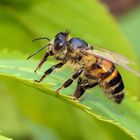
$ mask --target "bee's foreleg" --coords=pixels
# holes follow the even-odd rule
[[[43,58],[42,58],[34,72],[37,72],[38,68],[39,70],[43,64],[47,59],[51,54],[52,56],[51,52],[47,52]]]
[[[43,76],[39,79],[41,80],[35,80],[35,82],[40,82],[48,75],[53,72],[53,70],[57,68],[61,68],[66,62],[67,61],[63,61],[53,66],[44,72]]]
[[[92,83],[82,84],[82,82],[81,82],[79,83],[78,84],[73,96],[77,99],[78,99],[83,95],[87,88],[88,89],[92,88],[99,84],[99,82],[97,82],[90,84]]]
[[[64,88],[66,88],[72,84],[73,82],[73,80],[77,79],[80,75],[82,73],[83,69],[78,70],[75,74],[73,74],[71,78],[64,82],[64,83],[58,90],[57,88],[57,92],[58,94],[60,90]]]

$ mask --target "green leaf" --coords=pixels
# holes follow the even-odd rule
[[[121,69],[121,72],[128,92],[125,100],[121,105],[117,105],[111,101],[107,99],[103,93],[100,89],[95,89],[88,91],[95,93],[87,94],[81,101],[82,104],[76,103],[70,99],[67,95],[71,95],[75,87],[76,83],[74,83],[72,87],[63,91],[62,90],[62,95],[56,95],[53,89],[57,89],[71,74],[71,71],[67,68],[57,72],[54,74],[49,76],[47,80],[43,83],[39,84],[35,84],[31,79],[38,79],[41,75],[45,69],[54,64],[54,62],[50,61],[46,64],[48,65],[38,74],[36,75],[32,72],[37,62],[35,61],[29,62],[25,62],[25,57],[23,61],[18,53],[11,54],[9,51],[14,50],[20,50],[25,53],[31,53],[39,47],[43,43],[37,43],[33,46],[30,41],[35,37],[46,36],[53,38],[57,32],[67,29],[71,31],[71,35],[83,38],[85,40],[89,43],[102,47],[117,51],[127,56],[137,62],[136,60],[136,56],[131,45],[125,37],[121,32],[116,23],[109,14],[103,6],[96,0],[73,0],[69,1],[61,0],[41,0],[31,1],[24,0],[19,1],[15,0],[2,0],[0,3],[0,36],[1,40],[0,43],[1,49],[6,48],[9,50],[6,55],[1,54],[1,77],[5,77],[7,79],[12,79],[23,83],[46,93],[71,104],[92,115],[101,120],[112,123],[122,128],[122,129],[133,137],[133,133],[137,138],[140,138],[138,133],[139,131],[138,127],[139,123],[139,112],[138,114],[139,103],[130,99],[132,96],[136,97],[139,93],[139,83],[137,78],[128,72]],[[26,109],[28,112],[28,114],[32,114],[36,111],[32,110],[27,110],[28,105]],[[26,106],[26,104],[24,103],[21,105]],[[10,59],[6,59],[8,55]],[[135,109],[131,108],[135,105]],[[42,118],[41,114],[39,117]],[[131,81],[133,81],[133,85]]]
[[[17,49],[27,53],[31,52],[37,48],[39,44],[41,45],[43,43],[38,43],[33,49],[31,42],[34,37],[47,36],[52,39],[56,33],[63,30],[69,30],[73,36],[81,37],[89,43],[93,45],[109,49],[114,50],[123,54],[127,56],[134,61],[136,61],[136,56],[130,43],[127,39],[121,32],[116,23],[109,14],[107,10],[96,0],[90,1],[92,0],[70,0],[72,1],[58,0],[60,1],[54,0],[27,1],[23,1],[17,2],[16,0],[12,1],[8,0],[6,5],[4,1],[0,2],[1,6],[0,7],[0,31],[1,29],[0,37],[2,41],[0,43],[1,48],[6,48],[10,50]],[[121,69],[121,72],[124,76],[125,85],[129,92],[134,94],[128,94],[135,97],[140,94],[137,89],[139,89],[138,78],[132,74],[129,73]],[[132,81],[136,84],[134,86],[128,81]],[[14,36],[10,37],[14,31]],[[20,8],[22,4],[24,8]]]
[[[105,139],[103,140],[116,140],[120,139],[133,140],[130,136],[126,134],[117,127],[114,125],[99,120],[93,117],[90,117],[89,114],[79,109],[74,107],[70,104],[68,104],[65,102],[58,99],[60,98],[55,98],[54,96],[50,96],[47,94],[42,94],[42,92],[32,88],[19,83],[13,83],[16,88],[10,87],[8,85],[8,89],[13,92],[12,93],[16,94],[17,99],[20,109],[25,117],[45,128],[45,133],[47,136],[46,140],[50,135],[50,131],[57,140],[67,139],[68,140],[74,139],[93,140],[93,136],[95,140],[99,140],[103,138]],[[39,131],[39,127],[36,133],[35,131],[35,134],[39,133],[43,136],[42,134],[43,130]],[[9,85],[13,85],[13,84],[12,80],[9,84]],[[20,95],[19,93],[20,90]],[[102,131],[102,136],[101,134]]]
[[[1,135],[0,136],[0,140],[13,140],[11,138],[7,138]]]
[[[6,135],[8,137],[14,138],[16,139],[18,137],[25,137],[29,134],[26,133],[28,132],[24,125],[25,124],[21,119],[21,114],[19,114],[19,112],[17,108],[19,108],[15,105],[17,105],[15,102],[15,98],[13,96],[9,91],[10,91],[9,88],[7,88],[8,85],[4,83],[4,82],[0,80],[0,128],[1,132],[3,132],[2,134]],[[10,120],[9,118],[10,115]]]
[[[119,105],[108,99],[103,93],[103,92],[98,89],[94,89],[87,91],[87,93],[80,101],[80,102],[73,101],[70,96],[74,90],[75,88],[75,84],[74,84],[69,88],[62,91],[62,94],[57,95],[55,91],[71,74],[70,68],[66,67],[59,71],[55,72],[47,77],[45,81],[42,83],[34,83],[33,80],[38,79],[43,73],[43,71],[53,65],[55,63],[52,61],[47,61],[47,66],[43,66],[45,67],[37,74],[34,74],[33,71],[37,62],[38,61],[27,61],[20,59],[2,60],[1,58],[0,63],[0,77],[7,78],[5,79],[9,78],[18,82],[20,82],[37,89],[49,95],[51,95],[72,105],[86,112],[100,120],[108,122],[117,126],[123,130],[125,132],[131,136],[136,139],[140,138],[139,130],[140,120],[139,122],[140,116],[139,109],[140,105],[137,101],[133,101],[133,100],[126,96],[122,104]]]

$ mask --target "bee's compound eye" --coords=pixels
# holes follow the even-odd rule
[[[62,49],[65,45],[65,41],[61,40],[60,40],[56,38],[54,42],[55,50],[58,51]]]
[[[55,37],[54,44],[56,52],[57,51],[61,50],[66,44],[67,40],[67,38],[68,34],[64,32],[62,32],[58,33]]]

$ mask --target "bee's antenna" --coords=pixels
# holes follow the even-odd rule
[[[43,39],[45,39],[49,41],[50,41],[50,39],[46,37],[40,37],[42,38],[37,38],[32,40],[32,42]]]
[[[28,60],[29,59],[40,52],[42,50],[51,45],[52,44],[48,44],[44,46],[31,55],[26,59]]]

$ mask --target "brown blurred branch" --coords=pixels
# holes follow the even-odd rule
[[[137,5],[140,4],[140,0],[100,0],[101,2],[107,5],[110,11],[113,15],[118,16],[125,13],[133,8]]]

